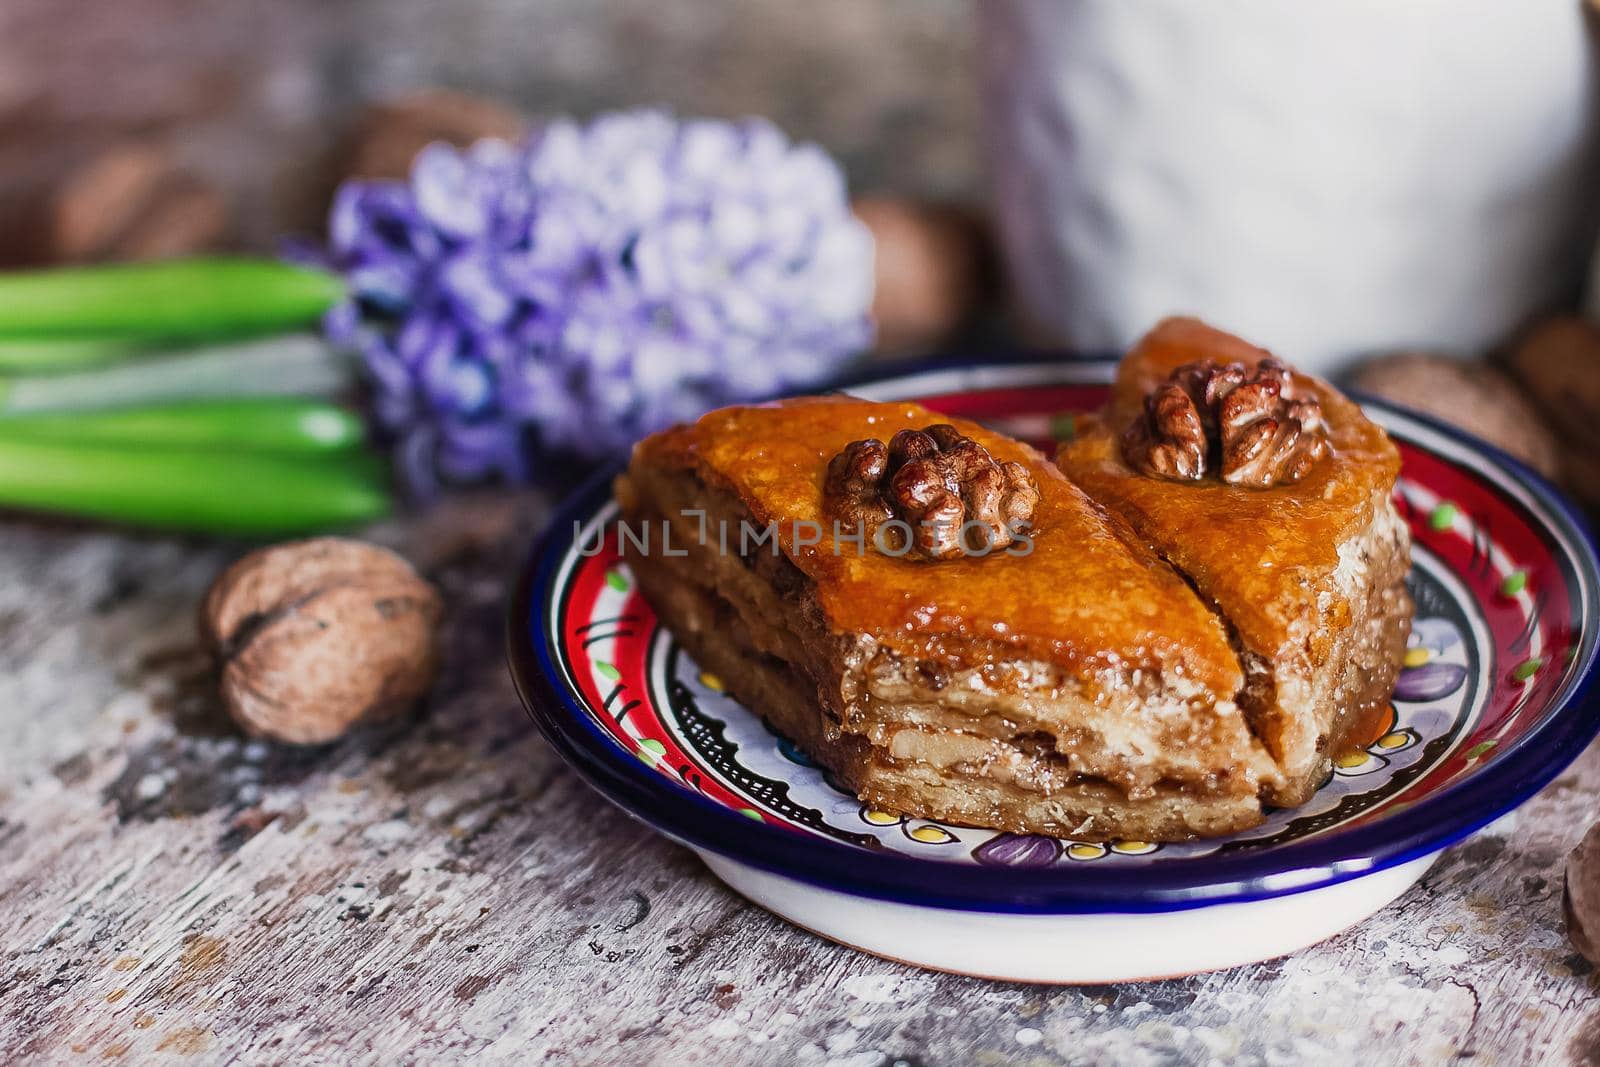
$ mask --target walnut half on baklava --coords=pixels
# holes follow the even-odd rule
[[[703,667],[719,675],[732,693],[873,805],[955,823],[1086,839],[1170,840],[1229,833],[1262,821],[1262,796],[1283,787],[1283,774],[1239,707],[1246,680],[1227,628],[1208,604],[1117,515],[1104,510],[1033,449],[970,422],[945,419],[914,404],[827,397],[721,410],[643,441],[616,487],[626,523],[671,534],[623,541],[630,565],[661,619]]]

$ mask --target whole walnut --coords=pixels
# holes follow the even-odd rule
[[[1592,449],[1575,446],[1564,454],[1562,465],[1563,484],[1576,498],[1587,506],[1595,518],[1600,518],[1600,456]]]
[[[229,222],[227,202],[215,187],[181,168],[171,152],[155,144],[133,143],[111,147],[73,170],[53,191],[47,209],[50,259],[61,263],[150,260],[197,253],[218,247],[225,239]]]
[[[203,603],[200,621],[201,637],[221,662],[221,695],[230,714],[248,733],[294,744],[318,744],[336,739],[356,722],[403,712],[427,691],[436,673],[438,658],[435,631],[443,609],[438,593],[404,560],[386,549],[354,540],[321,538],[274,546],[243,557],[216,580]]]
[[[1569,941],[1588,961],[1600,966],[1600,824],[1591,827],[1569,857],[1565,869],[1563,907]]]
[[[1547,420],[1506,374],[1482,361],[1458,359],[1447,355],[1418,352],[1387,355],[1363,364],[1350,376],[1349,385],[1444,420],[1473,433],[1526,462],[1547,477],[1556,478],[1561,468],[1560,449]]]
[[[1600,327],[1578,316],[1547,320],[1529,332],[1509,355],[1508,368],[1534,401],[1547,414],[1557,434],[1565,439],[1571,451],[1584,450],[1591,454],[1600,447]]]
[[[875,275],[872,310],[879,352],[902,353],[932,348],[945,343],[995,294],[997,272],[991,236],[980,214],[958,205],[883,197],[863,197],[852,202],[853,212],[873,235]]]
[[[227,242],[231,221],[228,202],[216,186],[186,169],[174,151],[157,139],[133,139],[89,146],[63,142],[40,151],[18,152],[28,165],[0,187],[0,262],[6,265],[65,264],[151,260],[214,250]]]
[[[463,149],[482,139],[517,140],[527,132],[528,122],[512,108],[488,99],[442,89],[429,89],[382,101],[367,108],[356,121],[341,150],[340,179],[406,179],[417,154],[427,145],[441,142]]]

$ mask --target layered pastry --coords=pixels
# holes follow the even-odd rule
[[[960,823],[1081,838],[1169,839],[1237,830],[1261,820],[1259,794],[1280,776],[1234,700],[1245,681],[1224,626],[1172,569],[1030,447],[965,421],[948,421],[914,404],[825,397],[722,410],[642,442],[616,489],[627,522],[670,525],[675,555],[629,548],[631,567],[658,614],[701,665],[721,677],[729,690],[874,806]],[[949,549],[969,514],[991,520],[988,541]],[[944,507],[961,523],[922,522]],[[1028,524],[1010,533],[1007,514]]]
[[[1030,447],[971,422],[943,418],[917,405],[830,397],[724,409],[642,441],[615,489],[626,522],[658,536],[621,539],[633,571],[659,616],[691,654],[741,700],[873,806],[947,822],[1084,839],[1170,840],[1225,834],[1260,823],[1266,805],[1302,798],[1375,695],[1392,685],[1404,620],[1404,542],[1380,498],[1396,476],[1394,451],[1354,408],[1320,383],[1295,377],[1285,399],[1302,418],[1294,440],[1256,428],[1260,447],[1213,469],[1207,417],[1197,413],[1203,456],[1168,447],[1161,421],[1152,436],[1128,430],[1170,379],[1161,344],[1136,354],[1105,417],[1065,458],[1079,484]],[[1216,352],[1241,399],[1263,392],[1259,354],[1232,346]],[[1250,497],[1250,535],[1224,515],[1228,496]],[[1184,536],[1217,549],[1190,556],[1171,547]],[[1229,551],[1259,565],[1227,567],[1220,558]],[[1332,553],[1325,572],[1315,570],[1317,547]]]
[[[1335,755],[1365,742],[1391,698],[1409,632],[1413,606],[1402,582],[1409,567],[1410,533],[1391,502],[1401,460],[1386,434],[1329,384],[1291,370],[1259,348],[1190,318],[1162,322],[1122,361],[1108,407],[1060,451],[1058,459],[1068,476],[1107,509],[1127,520],[1147,544],[1187,579],[1227,631],[1246,678],[1237,699],[1253,735],[1265,745],[1281,775],[1266,782],[1263,799],[1276,806],[1300,805],[1325,781]]]

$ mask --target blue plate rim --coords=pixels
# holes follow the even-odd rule
[[[987,913],[1044,914],[1163,913],[1230,903],[1249,903],[1334,885],[1438,853],[1516,808],[1552,781],[1600,734],[1600,637],[1588,626],[1576,684],[1562,705],[1478,772],[1379,820],[1258,851],[1204,856],[1164,865],[1112,868],[999,869],[865,850],[755,822],[646,768],[603,733],[563,684],[543,618],[543,607],[577,520],[586,518],[607,499],[620,462],[594,473],[563,503],[521,568],[506,617],[510,673],[525,709],[547,739],[584,780],[624,812],[677,842],[817,887],[895,903]],[[1359,395],[1361,403],[1394,411],[1476,453],[1537,499],[1566,529],[1553,532],[1594,586],[1600,586],[1600,565],[1594,535],[1573,503],[1538,473],[1497,448],[1432,417],[1381,399]],[[998,371],[1061,361],[1059,352],[998,359],[942,358],[898,365],[848,379],[834,388],[881,385],[935,371]],[[1108,361],[1073,356],[1074,365]]]

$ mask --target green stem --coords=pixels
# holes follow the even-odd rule
[[[205,258],[0,274],[0,337],[20,339],[102,338],[116,336],[132,340],[233,336],[296,328],[311,324],[346,295],[342,280],[334,274],[266,259],[242,258]]]
[[[0,417],[0,440],[20,439],[82,445],[121,444],[136,447],[216,448],[222,450],[291,453],[330,453],[360,448],[366,432],[359,415],[326,401],[273,397],[191,402],[93,411]]]
[[[197,349],[162,357],[44,377],[0,377],[0,415],[90,409],[165,402],[174,400],[269,395],[332,395],[350,388],[357,380],[352,362],[313,335],[289,335],[248,342]]]
[[[382,463],[363,453],[337,457],[291,457],[257,454],[220,454],[214,450],[128,449],[116,446],[72,446],[49,442],[7,440],[0,443],[0,506],[45,511],[140,526],[230,535],[280,536],[363,523],[385,516],[392,506]]]

